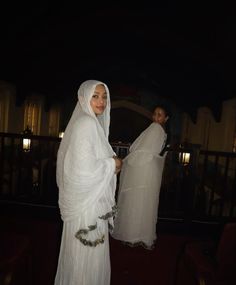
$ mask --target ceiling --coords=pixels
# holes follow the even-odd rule
[[[102,80],[110,86],[123,86],[146,89],[171,100],[181,109],[194,114],[199,106],[209,106],[217,119],[220,115],[222,101],[235,97],[235,62],[236,41],[235,32],[236,25],[234,8],[204,1],[205,4],[174,1],[167,1],[156,6],[131,6],[125,5],[120,2],[107,5],[89,3],[83,7],[66,4],[53,4],[42,1],[36,5],[28,6],[20,4],[11,5],[1,8],[0,80],[6,80],[16,85],[18,97],[22,98],[29,93],[35,92],[44,93],[48,101],[67,99],[74,95],[82,81],[92,78]]]

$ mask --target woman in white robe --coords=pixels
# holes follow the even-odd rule
[[[55,281],[55,285],[110,285],[110,278],[109,231],[113,229],[113,217],[116,211],[115,201],[116,175],[120,170],[122,162],[116,155],[113,150],[108,141],[110,118],[110,99],[108,87],[103,82],[92,80],[86,80],[80,87],[78,91],[78,101],[60,144],[57,157],[57,183],[59,190],[59,206],[61,215],[63,222],[63,228],[60,251]]]
[[[166,111],[163,107],[158,107],[154,109],[153,117],[153,121],[148,128],[143,131],[140,135],[133,143],[130,148],[129,153],[123,161],[122,171],[121,169],[117,204],[118,212],[114,222],[115,226],[111,237],[125,242],[131,246],[141,245],[148,249],[153,249],[156,238],[156,227],[158,211],[160,189],[166,153],[161,154],[166,143],[167,135],[164,128],[165,124],[168,119]]]

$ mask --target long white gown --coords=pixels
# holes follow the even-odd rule
[[[162,127],[157,123],[152,123],[148,128],[143,131],[140,135],[133,143],[130,148],[130,152],[123,162],[123,164],[120,176],[120,181],[118,193],[118,200],[117,204],[118,210],[117,216],[114,223],[114,230],[112,234],[113,238],[129,243],[131,245],[142,245],[148,249],[152,248],[156,239],[156,227],[158,211],[160,189],[165,158],[166,154],[162,156],[159,155],[164,147],[167,135]]]
[[[111,272],[109,250],[109,238],[108,240],[109,229],[114,227],[113,218],[115,211],[115,193],[116,185],[115,162],[113,158],[114,152],[108,141],[108,137],[110,117],[110,103],[109,92],[105,84],[94,80],[89,80],[82,84],[78,92],[78,102],[67,127],[58,151],[57,164],[57,182],[59,189],[59,204],[61,215],[63,222],[63,230],[57,270],[55,280],[55,285],[109,285]],[[102,115],[96,117],[90,106],[90,100],[97,84],[104,84],[107,92],[107,107]]]

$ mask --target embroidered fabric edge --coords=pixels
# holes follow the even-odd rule
[[[100,244],[103,244],[105,239],[105,235],[104,234],[99,238],[93,241],[87,239],[82,236],[86,235],[84,236],[88,235],[89,232],[94,230],[97,228],[97,224],[93,225],[88,226],[88,229],[80,229],[75,233],[75,237],[83,244],[86,246],[95,247]],[[110,218],[115,216],[117,212],[117,207],[116,205],[112,207],[112,211],[109,212],[104,215],[98,217],[100,218],[98,219],[107,220]],[[113,226],[109,223],[108,224],[109,230],[113,230]]]

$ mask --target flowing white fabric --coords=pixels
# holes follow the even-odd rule
[[[165,158],[166,154],[163,156],[158,155],[164,147],[167,135],[162,127],[157,123],[152,123],[148,128],[143,131],[140,135],[133,143],[130,148],[130,152],[124,160],[120,176],[120,180],[117,205],[118,211],[112,236],[116,239],[127,242],[133,245],[139,244],[143,245],[147,248],[152,248],[153,244],[156,239],[156,226],[159,201],[159,195]]]
[[[78,91],[78,102],[66,129],[58,151],[57,164],[57,182],[59,190],[59,204],[61,215],[63,222],[63,230],[57,271],[55,279],[55,285],[106,285],[110,284],[110,265],[108,231],[108,223],[113,227],[113,219],[112,214],[115,203],[115,191],[116,185],[115,162],[112,156],[115,154],[108,141],[110,118],[110,100],[109,91],[106,85],[99,81],[89,80],[82,83]],[[97,84],[104,84],[107,94],[107,105],[102,115],[96,116],[89,104]],[[79,231],[80,233],[76,238],[76,235]],[[89,241],[93,246],[89,245]]]

